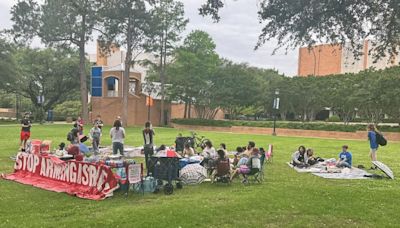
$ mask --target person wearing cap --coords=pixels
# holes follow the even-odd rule
[[[251,141],[249,141],[248,145],[245,152],[242,153],[248,157],[250,157],[255,147],[255,142]]]
[[[31,122],[29,118],[29,114],[27,111],[24,115],[24,117],[21,121],[21,126],[20,139],[20,143],[21,151],[24,152],[25,152],[26,145],[27,141],[30,137]]]
[[[352,166],[352,156],[351,152],[347,151],[348,150],[348,146],[347,145],[343,145],[342,147],[342,151],[339,155],[339,160],[336,165],[337,167],[342,168],[346,167],[347,168],[351,168]]]

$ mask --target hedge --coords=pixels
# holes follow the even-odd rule
[[[366,126],[361,124],[352,125],[321,123],[293,122],[280,122],[276,122],[276,127],[279,128],[293,129],[314,130],[332,131],[351,132],[362,131],[366,130]],[[211,126],[220,127],[242,126],[251,127],[258,127],[273,128],[273,121],[242,121],[220,120],[194,119],[173,119],[172,123],[183,125]],[[379,129],[384,132],[400,132],[400,127],[398,126],[390,127],[392,126],[380,126]]]

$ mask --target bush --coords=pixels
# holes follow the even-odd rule
[[[80,115],[81,109],[81,102],[79,101],[66,101],[62,103],[55,106],[53,110],[54,116],[54,120],[65,120],[67,116],[68,117],[75,117]]]
[[[341,122],[341,120],[339,116],[335,115],[334,115],[330,117],[325,121],[330,122]]]
[[[362,124],[352,125],[339,124],[319,123],[294,122],[276,122],[276,128],[296,129],[309,130],[334,131],[348,132],[365,131],[367,126]],[[239,121],[217,120],[195,119],[173,119],[172,122],[177,124],[186,125],[211,126],[222,127],[241,126],[254,127],[258,127],[273,128],[273,121]],[[384,132],[400,132],[400,127],[398,126],[393,127],[389,126],[380,126],[379,129]]]

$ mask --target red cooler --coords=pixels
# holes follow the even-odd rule
[[[31,143],[31,153],[34,154],[40,154],[41,146],[42,143],[41,140],[32,140]]]

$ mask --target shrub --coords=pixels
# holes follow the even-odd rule
[[[53,110],[55,120],[65,120],[67,116],[68,117],[75,117],[80,115],[81,107],[81,102],[79,101],[66,101],[62,103],[55,106]]]
[[[341,120],[339,116],[335,115],[334,115],[330,117],[325,121],[330,122],[341,122]]]
[[[276,128],[296,129],[311,130],[334,131],[348,132],[365,131],[367,126],[362,124],[352,125],[339,124],[319,123],[296,122],[276,122]],[[225,127],[237,126],[258,127],[273,128],[273,121],[239,121],[217,120],[195,119],[173,119],[172,122],[177,124],[186,125],[210,126]],[[400,132],[400,126],[380,126],[379,129],[384,132]]]

